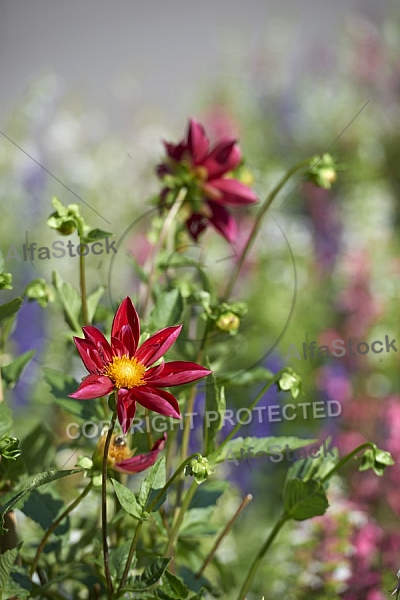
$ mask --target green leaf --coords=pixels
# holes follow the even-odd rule
[[[136,499],[135,494],[129,489],[114,479],[111,479],[111,481],[118,499],[123,509],[130,515],[137,519],[141,520],[143,516],[143,511],[142,507],[138,503]]]
[[[323,485],[319,482],[315,480],[302,481],[296,478],[287,480],[284,489],[283,498],[285,511],[292,519],[300,521],[305,520],[317,516],[323,515],[326,511],[329,505]]]
[[[62,471],[52,470],[41,473],[35,476],[26,487],[19,492],[8,501],[0,507],[0,534],[4,534],[7,530],[4,527],[4,516],[25,496],[31,492],[42,486],[50,483],[54,481],[83,471],[82,469],[75,469],[71,470],[64,470]]]
[[[50,368],[43,368],[45,381],[49,384],[55,403],[67,412],[84,421],[89,421],[97,418],[102,419],[101,404],[97,401],[83,401],[72,398],[68,398],[68,395],[76,391],[80,384],[72,377],[66,374]]]
[[[46,492],[39,495],[29,496],[20,508],[21,511],[28,517],[41,526],[43,530],[47,530],[51,526],[64,504],[61,500],[54,497],[49,493]],[[62,529],[66,526],[64,521],[62,525],[63,525]],[[54,533],[57,535],[57,528]]]
[[[29,575],[28,570],[14,564],[9,577],[5,585],[3,593],[5,598],[9,599],[12,598],[18,598],[18,600],[26,600],[30,597],[30,593],[32,588],[32,584]],[[0,599],[1,600],[1,594]]]
[[[279,389],[283,391],[290,391],[292,398],[296,399],[300,393],[303,393],[303,386],[302,379],[292,368],[288,367],[281,377],[277,383]]]
[[[217,453],[208,458],[214,464],[231,459],[242,459],[246,458],[245,454],[251,448],[252,455],[254,456],[259,452],[265,455],[277,457],[281,453],[281,458],[273,462],[280,462],[284,457],[283,453],[288,445],[289,450],[293,450],[316,443],[316,439],[303,439],[292,436],[283,437],[263,437],[265,438],[249,437],[244,438],[240,437],[232,439]]]
[[[111,573],[113,578],[115,582],[119,582],[121,580],[129,553],[132,542],[131,540],[125,542],[121,545],[115,548],[110,551],[110,563]],[[136,562],[136,558],[135,556],[132,562],[131,569],[135,567]]]
[[[114,235],[114,233],[107,232],[96,228],[88,232],[83,238],[83,242],[86,243],[90,243],[98,241]]]
[[[151,468],[148,474],[141,484],[140,488],[138,501],[142,509],[146,509],[150,499],[152,490],[159,490],[163,488],[166,482],[166,466],[165,457],[161,457]],[[153,510],[157,510],[155,506]]]
[[[100,300],[104,293],[105,289],[104,287],[100,286],[98,289],[87,297],[87,302],[88,318],[90,323],[92,323],[95,313],[95,312]]]
[[[13,424],[12,419],[12,412],[5,402],[1,400],[0,405],[0,437],[10,432]]]
[[[1,322],[14,316],[18,312],[22,305],[23,300],[19,296],[9,302],[4,304],[0,306],[0,322]]]
[[[189,590],[183,581],[179,578],[166,570],[162,577],[162,581],[161,585],[157,590],[157,594],[160,599],[165,600],[185,600],[189,594]]]
[[[217,379],[217,383],[224,383],[225,387],[232,386],[250,386],[259,383],[263,383],[272,379],[274,374],[270,370],[260,366],[246,371],[232,372],[228,372],[220,375]]]
[[[150,588],[157,583],[162,576],[166,568],[171,560],[171,558],[158,558],[147,567],[144,571],[141,576],[135,579],[133,589],[136,591],[145,590]]]
[[[55,271],[53,271],[52,276],[53,284],[55,288],[57,297],[63,308],[66,322],[73,332],[77,332],[80,330],[79,317],[81,309],[81,299],[78,290],[68,283],[64,283],[59,274]]]
[[[179,533],[179,537],[184,537],[195,538],[204,535],[212,535],[216,533],[217,529],[217,525],[211,522],[211,518],[215,510],[215,506],[209,506],[206,508],[194,508],[189,510],[185,513]]]
[[[183,302],[182,297],[178,289],[173,289],[173,290],[162,293],[158,295],[155,305],[149,319],[152,329],[157,330],[176,324],[180,318],[183,310]]]
[[[5,264],[4,256],[1,246],[0,248],[0,273],[3,273]]]
[[[222,426],[223,420],[223,416],[226,406],[225,396],[223,387],[218,388],[215,376],[212,372],[207,381],[205,400],[205,410],[203,424],[204,450],[203,453],[207,457],[215,448],[215,439]],[[207,365],[209,369],[211,367],[207,358]]]
[[[4,553],[0,555],[0,600],[7,600],[8,597],[5,592],[6,586],[8,580],[12,569],[19,552],[21,544],[16,547],[10,550],[5,551]]]
[[[298,460],[294,462],[288,471],[287,475],[287,479],[297,478],[306,481],[313,479],[316,480],[322,480],[335,466],[340,459],[338,449],[335,447],[331,447],[331,438],[327,438],[317,449],[317,452],[313,451],[314,457],[309,456],[305,459]],[[323,485],[326,489],[329,485],[329,479],[327,479]]]
[[[30,350],[17,357],[17,358],[8,365],[1,367],[1,373],[4,380],[8,387],[13,387],[19,379],[24,369],[36,353],[36,350]]]
[[[39,471],[40,473],[44,469],[50,469],[53,464],[55,454],[54,439],[52,433],[43,425],[39,423],[33,428],[21,442],[21,449],[28,472],[33,473]]]

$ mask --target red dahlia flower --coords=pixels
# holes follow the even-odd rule
[[[118,419],[125,434],[128,430],[135,415],[137,402],[148,409],[166,416],[181,418],[178,402],[172,394],[160,388],[190,383],[208,375],[210,371],[195,363],[179,361],[163,362],[157,366],[151,366],[163,356],[176,340],[183,326],[167,327],[154,334],[139,347],[140,327],[139,318],[129,296],[120,305],[113,320],[110,345],[100,330],[92,326],[83,327],[84,339],[74,337],[74,341],[83,362],[90,374],[83,380],[77,391],[69,396],[78,399],[92,399],[102,397],[117,389],[117,403]]]
[[[256,202],[258,198],[254,192],[240,181],[227,175],[239,166],[242,157],[241,152],[234,138],[227,137],[222,139],[211,148],[209,140],[205,133],[203,126],[194,119],[190,119],[186,138],[177,144],[164,142],[167,155],[166,161],[157,167],[157,172],[160,177],[165,179],[166,184],[162,196],[170,189],[179,186],[188,188],[187,199],[192,206],[191,214],[186,222],[187,229],[195,241],[210,222],[225,239],[230,242],[234,242],[237,232],[237,224],[225,206],[244,206]]]

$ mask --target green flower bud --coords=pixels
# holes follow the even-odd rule
[[[5,433],[0,439],[0,457],[11,460],[17,460],[15,459],[22,454],[19,448],[19,441],[17,438],[9,436]]]
[[[236,333],[240,325],[240,320],[238,316],[231,312],[229,312],[220,316],[216,322],[217,328],[221,331],[231,333]]]
[[[0,289],[13,289],[12,284],[12,274],[10,273],[1,273],[0,276]]]
[[[321,157],[315,156],[310,162],[310,169],[308,173],[308,179],[324,189],[330,189],[337,178],[337,169],[334,160],[330,154],[326,154]]]
[[[185,469],[185,475],[194,477],[196,482],[199,484],[205,481],[213,472],[210,467],[208,459],[204,457],[196,457],[191,460]]]
[[[24,294],[28,301],[28,302],[37,301],[40,306],[44,308],[50,303],[54,301],[54,293],[52,288],[48,285],[44,279],[35,279],[28,285],[26,289]]]

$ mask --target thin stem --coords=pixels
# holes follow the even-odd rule
[[[255,406],[256,406],[263,396],[273,384],[277,383],[286,369],[284,368],[277,373],[262,389],[253,401],[248,408],[251,412]],[[212,457],[218,455],[221,451],[224,446],[229,442],[238,431],[242,425],[239,421],[232,430],[222,442],[214,451],[209,458],[210,462],[212,461]]]
[[[261,206],[255,220],[247,241],[233,271],[225,291],[223,298],[223,300],[227,301],[231,294],[239,273],[250,250],[259,231],[262,219],[268,210],[275,198],[290,178],[300,169],[310,164],[310,159],[306,159],[298,163],[288,170],[278,183],[268,195],[265,201]]]
[[[262,546],[255,558],[252,564],[244,582],[239,593],[237,600],[245,600],[247,594],[251,586],[255,576],[260,564],[271,545],[282,527],[290,518],[285,512],[278,519],[265,542]]]
[[[90,325],[89,320],[87,302],[86,275],[85,277],[85,258],[81,251],[79,258],[79,269],[80,285],[82,308],[82,317],[84,325]],[[79,236],[81,245],[83,242],[83,238],[81,234]]]
[[[39,545],[31,567],[30,574],[32,577],[35,572],[41,555],[43,551],[51,534],[55,531],[60,523],[72,512],[89,493],[93,485],[92,480],[91,480],[81,493],[61,514],[52,524],[46,532],[41,541]]]
[[[243,499],[235,513],[216,540],[212,548],[207,556],[198,572],[196,573],[195,578],[199,579],[214,555],[225,536],[228,534],[234,523],[242,512],[252,500],[253,498],[252,494],[247,494]]]
[[[158,239],[156,245],[155,245],[151,254],[151,263],[147,285],[146,293],[142,309],[142,315],[144,319],[147,313],[149,302],[151,297],[156,276],[156,258],[163,246],[168,234],[170,228],[186,196],[187,192],[187,188],[182,188],[173,203],[165,219]]]
[[[198,484],[194,479],[191,485],[185,496],[181,506],[178,510],[171,528],[169,535],[169,538],[164,555],[169,556],[173,550],[175,542],[179,532],[185,513],[188,508],[196,490],[197,490]]]
[[[185,460],[156,496],[147,508],[146,511],[150,514],[154,508],[174,481],[192,459],[201,456],[199,453],[194,453]],[[117,593],[119,593],[126,583],[129,573],[130,568],[139,538],[139,535],[144,521],[140,520],[138,524],[132,542],[125,567]]]
[[[359,446],[339,461],[319,482],[323,483],[327,480],[338,470],[352,458],[356,456],[360,451],[366,448],[370,448],[374,450],[376,449],[376,445],[371,442],[366,442]]]
[[[107,539],[107,477],[108,455],[111,439],[115,425],[117,416],[117,409],[115,409],[112,418],[109,430],[108,431],[104,448],[102,471],[102,484],[101,497],[102,509],[101,513],[102,519],[102,536],[103,552],[104,566],[108,593],[108,597],[112,599],[113,590],[109,562],[109,551]]]

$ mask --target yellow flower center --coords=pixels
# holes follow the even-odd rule
[[[110,378],[118,389],[123,388],[128,389],[140,386],[145,385],[144,375],[146,367],[143,365],[134,358],[130,358],[126,356],[120,357],[114,356],[112,362],[107,365],[103,372],[104,375]]]

